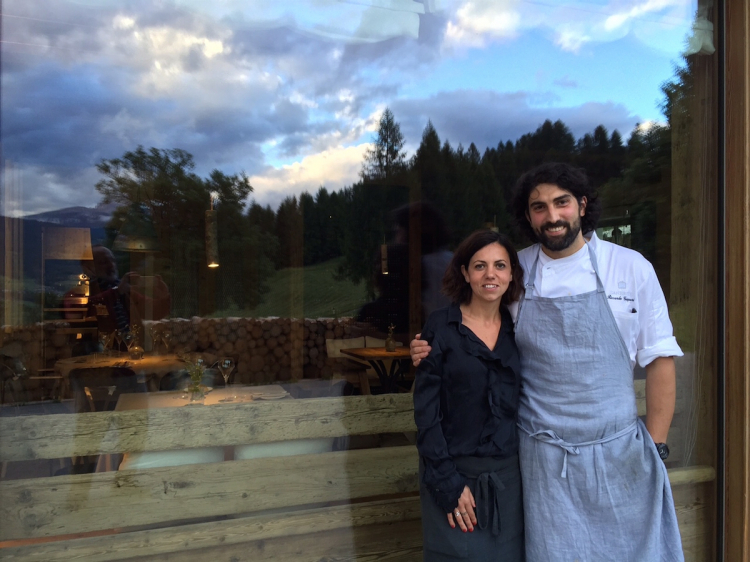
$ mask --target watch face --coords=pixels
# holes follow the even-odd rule
[[[662,460],[666,460],[668,457],[670,452],[668,447],[666,443],[658,443],[660,444],[656,444],[656,447],[660,457]]]

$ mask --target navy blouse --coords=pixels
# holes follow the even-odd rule
[[[462,315],[458,305],[451,305],[430,315],[423,329],[421,339],[427,340],[432,348],[428,357],[422,360],[417,370],[414,394],[415,419],[418,430],[417,446],[424,465],[423,481],[437,503],[447,513],[454,509],[466,483],[466,478],[456,470],[453,457],[467,456],[505,458],[518,453],[517,417],[520,382],[520,360],[514,337],[512,318],[505,307],[501,307],[502,326],[494,349],[490,350],[471,330],[462,324]]]

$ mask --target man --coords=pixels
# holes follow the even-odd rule
[[[527,558],[529,562],[610,560],[639,562],[684,560],[671,490],[663,461],[668,457],[667,434],[674,411],[675,391],[674,356],[683,355],[672,333],[666,302],[651,264],[636,252],[598,239],[594,232],[600,213],[600,204],[583,171],[564,164],[547,163],[525,174],[518,183],[512,209],[520,227],[537,243],[518,254],[526,276],[525,294],[512,312],[521,359],[523,384],[519,404],[520,456],[523,479]],[[631,371],[636,361],[646,369],[646,424],[638,419]],[[414,339],[411,354],[416,363],[428,353],[429,347]]]
[[[146,296],[137,288],[142,278],[135,272],[128,272],[120,279],[114,256],[108,248],[100,245],[92,246],[93,260],[81,260],[82,271],[89,277],[89,306],[93,312],[95,305],[104,305],[107,311],[106,315],[97,314],[100,331],[109,333],[117,329],[123,332],[128,331],[131,325],[140,324],[142,320],[161,319],[169,314],[171,299],[168,288],[159,275],[154,277],[153,296]]]

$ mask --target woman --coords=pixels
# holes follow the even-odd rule
[[[523,285],[523,275],[516,252],[506,236],[489,230],[474,232],[457,249],[443,278],[443,290],[453,303],[449,307],[433,312],[421,333],[433,349],[417,369],[414,401],[420,459],[420,494],[422,507],[425,562],[457,560],[517,562],[524,559],[523,517],[516,423],[520,382],[520,361],[514,339],[512,321],[506,306],[519,298]]]

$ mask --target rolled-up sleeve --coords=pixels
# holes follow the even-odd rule
[[[465,478],[458,472],[449,452],[441,424],[442,419],[441,404],[443,353],[440,340],[431,328],[428,322],[422,333],[422,338],[428,341],[432,348],[428,357],[422,360],[416,372],[414,399],[415,421],[418,429],[417,448],[423,460],[424,470],[423,481],[438,505],[447,513],[455,508],[465,485]]]
[[[682,356],[683,354],[673,334],[673,327],[669,316],[667,303],[655,272],[649,263],[649,272],[638,291],[638,300],[640,304],[639,325],[636,359],[639,365],[644,367],[660,357]]]

